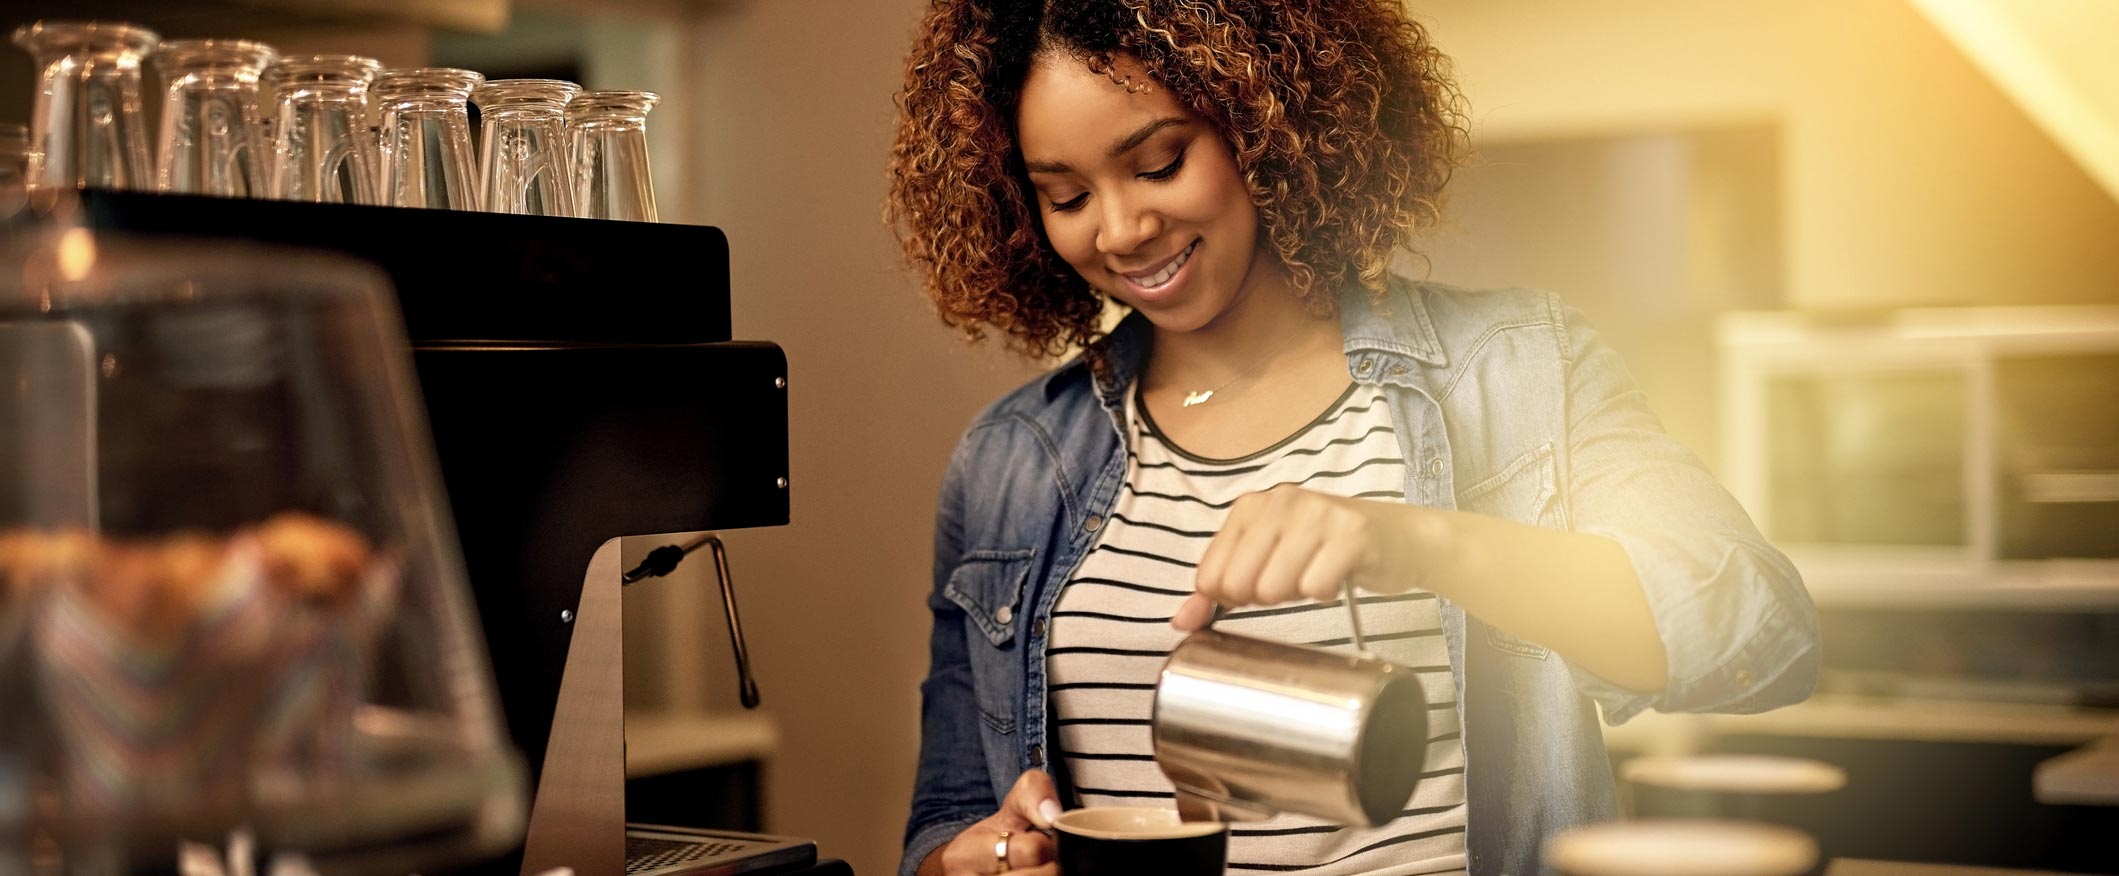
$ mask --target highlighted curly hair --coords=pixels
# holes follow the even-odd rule
[[[996,329],[1021,353],[1049,356],[1097,341],[1103,300],[1047,243],[1013,132],[1020,87],[1039,54],[1063,53],[1107,74],[1116,55],[1131,56],[1231,145],[1269,241],[1286,265],[1296,294],[1313,309],[1328,312],[1341,289],[1354,281],[1381,295],[1393,253],[1439,217],[1441,189],[1464,152],[1464,110],[1446,58],[1394,0],[933,0],[908,58],[891,158],[886,216],[943,321],[973,341]]]

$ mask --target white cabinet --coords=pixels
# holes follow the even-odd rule
[[[1784,312],[1728,314],[1720,324],[1722,458],[1729,484],[1770,538],[1793,558],[1820,605],[1925,607],[2119,608],[2119,306],[1910,309],[1854,316]]]

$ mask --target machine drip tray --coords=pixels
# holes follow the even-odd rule
[[[696,876],[700,874],[743,874],[807,867],[816,863],[816,844],[805,839],[692,828],[629,824],[626,830],[626,876]]]

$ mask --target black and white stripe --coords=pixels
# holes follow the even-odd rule
[[[1096,544],[1066,585],[1052,618],[1048,663],[1055,727],[1080,805],[1174,805],[1172,788],[1153,761],[1149,725],[1156,672],[1180,636],[1167,623],[1192,588],[1195,566],[1237,497],[1289,482],[1336,495],[1400,502],[1407,474],[1384,395],[1378,388],[1357,385],[1304,429],[1267,451],[1239,460],[1210,460],[1185,452],[1161,436],[1130,392],[1127,478]],[[1434,595],[1417,591],[1398,595],[1362,594],[1357,601],[1371,651],[1419,672],[1431,705],[1426,773],[1398,819],[1372,829],[1346,828],[1295,814],[1232,827],[1229,872],[1404,876],[1460,872],[1465,868],[1463,756],[1454,685]],[[1217,628],[1244,635],[1337,649],[1351,649],[1345,605],[1336,602],[1247,608],[1224,615]]]

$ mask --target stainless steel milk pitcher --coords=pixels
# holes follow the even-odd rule
[[[1179,814],[1186,820],[1260,820],[1288,810],[1350,825],[1373,826],[1396,819],[1411,796],[1422,769],[1428,735],[1426,697],[1415,672],[1367,653],[1353,593],[1345,593],[1356,655],[1229,634],[1210,628],[1193,633],[1173,649],[1159,676],[1153,710],[1152,732],[1156,761],[1175,786]]]

